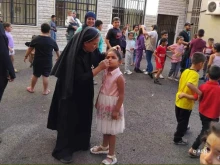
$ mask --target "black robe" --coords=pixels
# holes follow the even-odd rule
[[[64,73],[69,72],[65,69],[59,72],[64,74],[59,74],[54,94],[51,105],[48,119],[48,123],[47,128],[58,131],[56,146],[54,150],[52,155],[57,159],[61,159],[68,156],[71,156],[73,152],[81,150],[88,150],[90,146],[91,128],[92,123],[93,105],[94,92],[92,66],[93,61],[99,62],[105,58],[104,54],[101,54],[97,48],[93,53],[88,53],[80,49],[76,55],[75,55],[73,67],[74,72],[72,88],[73,92],[66,96],[63,92],[66,85],[65,79],[67,75],[72,76]],[[65,68],[64,66],[60,68]]]
[[[14,68],[9,55],[8,42],[7,36],[5,35],[5,31],[3,27],[2,23],[0,23],[0,102],[2,97],[2,96],[5,89],[7,85],[8,81],[7,77],[10,76],[13,80],[16,76],[15,75]]]

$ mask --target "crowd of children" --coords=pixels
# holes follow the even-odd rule
[[[109,62],[109,68],[104,72],[103,81],[96,104],[97,114],[97,130],[103,133],[103,140],[102,145],[91,148],[91,153],[96,154],[108,154],[106,159],[101,163],[106,164],[114,164],[118,162],[115,153],[116,134],[123,133],[125,127],[124,110],[123,106],[125,82],[119,67],[122,63],[121,53],[125,58],[124,74],[131,75],[132,73],[131,68],[134,64],[134,71],[137,73],[143,73],[147,74],[153,79],[155,84],[162,85],[159,79],[164,77],[162,75],[167,57],[171,59],[171,67],[167,79],[172,80],[179,81],[179,87],[176,95],[175,110],[177,125],[173,140],[175,145],[186,145],[189,143],[183,137],[189,128],[189,120],[195,101],[199,100],[199,112],[202,128],[200,133],[191,147],[188,152],[190,157],[199,157],[201,153],[200,161],[204,164],[213,164],[220,163],[220,142],[219,138],[220,134],[220,125],[213,122],[219,122],[220,110],[220,97],[217,96],[220,92],[219,82],[220,78],[220,43],[214,43],[214,39],[210,38],[207,45],[202,38],[205,32],[201,28],[198,32],[198,36],[191,43],[186,43],[183,36],[177,36],[175,44],[168,46],[168,31],[161,31],[161,39],[157,42],[158,37],[156,24],[152,26],[152,31],[147,32],[145,26],[134,25],[131,32],[128,25],[120,31],[120,18],[114,17],[112,23],[113,27],[109,29],[105,39],[108,52],[106,58]],[[52,29],[44,23],[41,27],[42,34],[39,36],[34,36],[31,43],[27,44],[29,47],[25,57],[25,61],[29,56],[30,61],[34,66],[34,73],[31,81],[31,85],[26,90],[32,94],[38,78],[43,74],[44,86],[43,94],[46,95],[50,93],[48,89],[48,79],[52,66],[52,51],[55,50],[59,58],[58,46],[55,41],[56,26],[54,25],[55,19],[55,15],[53,15],[51,25]],[[9,41],[9,52],[12,62],[14,61],[14,42],[11,33],[11,24],[5,22],[4,27]],[[191,52],[189,58],[191,65],[179,75],[182,59],[187,45],[190,44]],[[41,45],[42,41],[48,43],[48,54],[50,54],[50,58],[42,70],[39,66],[44,61],[41,50]],[[70,26],[76,29],[79,25],[78,20],[72,18],[72,12],[70,12],[67,18],[66,27]],[[146,52],[147,69],[143,71],[139,68],[144,52]],[[98,19],[95,24],[96,28],[101,31],[103,22]],[[155,58],[155,70],[153,70],[153,66],[151,62],[152,54]],[[112,48],[118,45],[122,47],[122,52]],[[199,150],[200,145],[204,140],[205,146],[203,150]],[[199,79],[206,82],[198,88]],[[200,79],[198,72],[203,68],[203,75]],[[102,38],[99,49],[102,53],[103,42]],[[51,35],[54,40],[48,38],[50,29],[52,30]],[[167,55],[167,50],[171,51],[172,56]],[[210,127],[211,128],[205,139],[203,139]],[[71,29],[67,29],[67,38]],[[37,53],[37,57],[33,56]],[[33,57],[35,60],[33,64]]]

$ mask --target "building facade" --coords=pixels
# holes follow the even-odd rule
[[[218,34],[219,29],[220,25],[220,4],[220,0],[191,0],[188,7],[187,20],[192,22],[194,24],[192,33],[195,34],[197,33],[198,29],[203,29],[205,30],[205,34],[204,39],[207,40],[209,39],[207,38],[214,38],[215,40],[215,42],[220,42],[220,37]],[[217,13],[215,14],[207,14],[208,6],[208,2],[214,2],[218,5],[214,6],[216,7],[216,11],[218,10],[219,12],[215,12]]]
[[[178,35],[181,30],[183,30],[186,19],[187,1],[185,0],[159,0],[158,9],[158,11],[156,15],[146,15],[145,20],[145,22],[149,30],[152,24],[157,24],[159,29],[158,30],[158,34],[160,34],[160,32],[164,30],[168,31],[169,35],[169,44],[171,44],[175,42],[175,39]]]
[[[32,35],[36,35],[40,34],[40,26],[42,23],[49,22],[51,15],[55,14],[57,17],[57,23],[58,27],[57,36],[57,42],[61,50],[66,46],[66,36],[65,38],[66,29],[64,26],[66,15],[68,10],[77,10],[77,17],[84,23],[84,16],[87,11],[94,11],[97,15],[97,19],[102,20],[104,24],[102,33],[103,37],[107,30],[107,25],[111,23],[112,17],[117,16],[121,18],[122,27],[129,23],[132,27],[133,24],[145,24],[148,30],[151,25],[155,24],[159,24],[159,33],[163,30],[168,30],[170,37],[170,43],[172,43],[177,35],[183,28],[184,23],[186,19],[186,13],[187,5],[186,0],[115,0],[0,0],[0,15],[4,21],[13,23],[13,29],[12,33],[15,41],[16,49],[26,49],[24,43],[31,40]],[[150,14],[145,10],[149,7],[149,1],[155,2],[158,1],[157,10],[154,14]]]

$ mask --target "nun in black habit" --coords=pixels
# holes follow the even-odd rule
[[[105,54],[101,54],[97,48],[99,41],[99,32],[94,28],[90,27],[86,27],[84,30],[78,33],[73,37],[64,50],[54,67],[51,74],[57,77],[57,82],[50,109],[47,128],[58,131],[57,138],[55,149],[53,151],[52,156],[57,159],[64,163],[72,163],[72,154],[77,151],[84,150],[88,150],[90,147],[90,143],[92,119],[94,91],[93,81],[93,77],[103,70],[107,68],[109,64],[108,60],[104,60],[105,58]],[[91,69],[92,65],[92,56],[95,56],[100,63],[95,69]]]

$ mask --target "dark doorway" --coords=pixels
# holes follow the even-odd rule
[[[143,24],[144,22],[145,15],[146,3],[147,0],[113,0],[112,13],[112,18],[117,17],[119,17],[121,21],[121,27],[127,26],[125,25],[128,24],[129,24],[131,29],[135,24]]]
[[[169,45],[173,44],[175,40],[176,28],[177,24],[178,16],[166,15],[158,14],[157,24],[158,26],[158,34],[160,39],[161,30],[162,32],[163,30],[167,31],[169,36],[168,39],[168,43]]]

